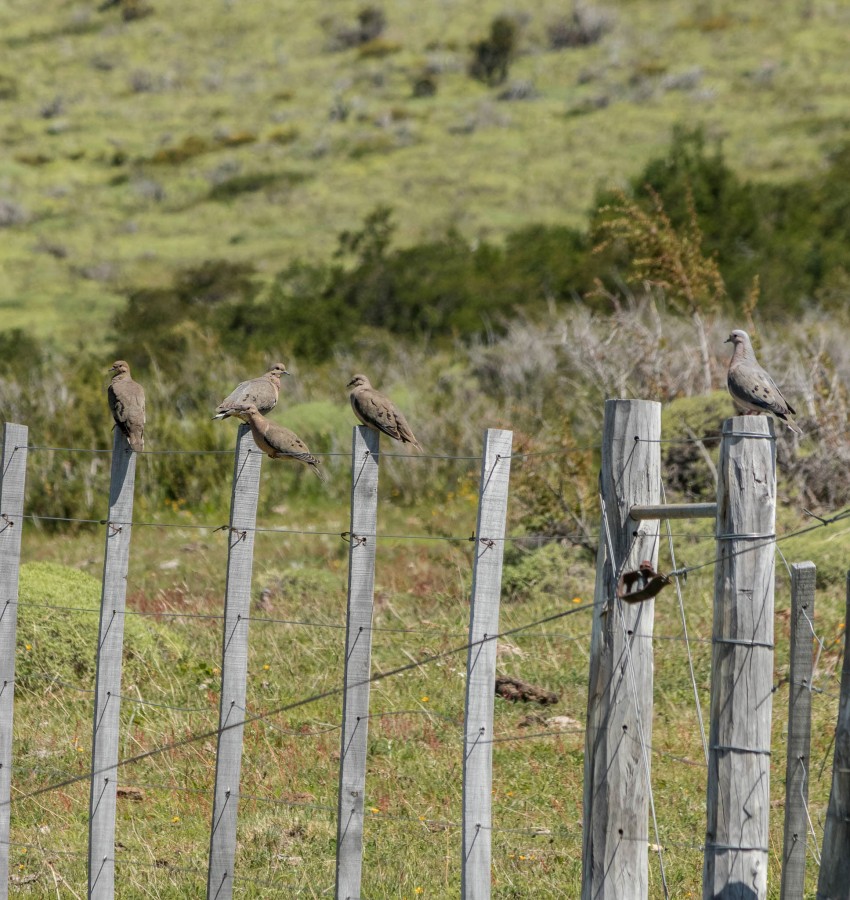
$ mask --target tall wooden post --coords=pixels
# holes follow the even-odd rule
[[[654,600],[629,605],[617,599],[617,582],[622,572],[636,570],[644,559],[657,566],[659,519],[642,520],[640,525],[629,516],[632,506],[660,504],[661,484],[660,450],[661,408],[658,402],[635,400],[607,400],[605,406],[600,485],[603,509],[597,564],[592,631],[584,777],[584,795],[582,900],[645,900],[648,893],[649,751],[652,731],[653,691],[652,637],[654,620]]]
[[[28,429],[24,426],[7,422],[3,431],[2,455],[0,459],[0,900],[7,900],[9,881],[10,815],[16,640],[21,542],[28,440]]]
[[[845,635],[838,718],[836,727],[832,782],[824,832],[816,900],[846,900],[850,894],[850,572],[848,572],[844,631]]]
[[[109,505],[106,530],[97,658],[92,743],[92,774],[90,786],[88,866],[88,897],[92,900],[111,900],[114,896],[114,847],[119,747],[120,699],[126,591],[133,515],[136,456],[120,429],[114,428]]]
[[[813,651],[816,568],[811,561],[791,565],[791,619],[789,713],[787,740],[784,833],[780,900],[803,900],[808,828],[807,810],[810,757]]]
[[[466,900],[487,900],[490,896],[491,858],[492,750],[497,641],[487,639],[499,632],[499,609],[512,444],[512,431],[488,429],[485,435],[479,492],[471,597],[464,730],[461,896]]]
[[[338,803],[336,879],[336,900],[359,900],[362,868],[362,849],[371,666],[372,620],[374,596],[374,572],[376,552],[377,504],[379,464],[379,432],[364,426],[357,426],[353,432],[349,575]]]
[[[776,464],[773,420],[765,416],[740,416],[724,421],[718,473],[718,501],[714,604],[706,834],[703,881],[703,900],[765,900],[767,888],[770,738],[772,709]]]
[[[231,900],[233,888],[233,873],[236,851],[237,817],[239,798],[245,710],[252,567],[262,453],[255,444],[249,426],[241,423],[237,434],[230,517],[221,674],[221,687],[214,800],[211,830],[207,893],[208,900]]]

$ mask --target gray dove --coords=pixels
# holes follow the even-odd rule
[[[236,408],[254,404],[260,413],[266,413],[273,409],[277,403],[281,384],[280,379],[282,375],[290,375],[283,363],[274,363],[270,370],[260,377],[242,382],[230,394],[216,409],[213,419],[224,419],[231,416],[238,415]]]
[[[361,374],[355,374],[347,385],[350,392],[350,400],[354,413],[363,424],[403,443],[410,443],[421,452],[422,448],[413,433],[405,417],[389,398],[373,388],[368,378]]]
[[[108,371],[114,373],[107,391],[109,407],[116,425],[126,437],[132,450],[139,452],[144,449],[145,397],[143,387],[132,379],[128,363],[123,360],[116,360]]]
[[[312,455],[304,442],[291,430],[274,423],[261,414],[255,404],[247,404],[240,407],[234,407],[232,414],[240,417],[250,426],[256,446],[272,459],[291,458],[308,465],[322,481],[326,480],[325,475],[319,467],[319,460]]]
[[[733,343],[733,353],[730,361],[727,378],[727,386],[737,410],[743,414],[758,414],[768,412],[785,422],[795,433],[802,434],[802,430],[788,417],[795,414],[795,410],[787,402],[771,377],[757,362],[750,338],[744,330],[733,330],[725,343]]]

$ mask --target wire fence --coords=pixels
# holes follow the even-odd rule
[[[345,688],[339,685],[314,691],[295,690],[296,697],[262,705],[254,702],[238,709],[240,719],[222,727],[203,728],[119,758],[123,788],[146,792],[167,791],[209,798],[209,786],[195,787],[186,783],[161,784],[133,779],[130,773],[146,762],[210,742],[227,730],[262,724],[281,740],[315,739],[340,732],[341,722],[314,723],[315,730],[285,727],[273,720],[341,696]],[[417,655],[403,648],[410,661],[379,670],[367,680],[372,685],[402,682],[414,672],[427,673],[485,643],[534,640],[573,645],[586,655],[592,632],[549,631],[548,625],[600,614],[607,601],[580,602],[508,627],[480,642],[456,641],[451,647]],[[713,556],[677,568],[675,539],[714,540],[715,534],[671,530],[668,521],[665,533],[681,633],[648,635],[653,642],[682,644],[688,670],[693,714],[706,762],[709,754],[702,716],[704,693],[692,647],[712,645],[711,637],[688,629],[687,575],[713,567],[721,557]],[[255,534],[406,542],[433,542],[477,546],[476,534],[374,533],[351,535],[344,527],[321,530],[255,526]],[[102,772],[76,772],[14,762],[14,773],[23,776],[50,776],[49,783],[15,793],[9,803],[15,809],[49,797],[59,797],[76,785],[85,784]],[[685,827],[665,831],[664,818],[656,816],[649,762],[645,755],[644,772],[653,809],[653,841],[665,898],[670,895],[663,853],[675,849],[704,853],[703,844],[685,838]],[[460,713],[438,713],[430,708],[406,708],[369,713],[374,722],[417,716],[438,732],[439,745],[462,742]],[[581,825],[561,818],[541,819],[526,827],[484,826],[495,835],[574,842],[581,839]],[[29,511],[26,520],[137,528],[173,528],[229,533],[227,524],[94,519],[38,515]],[[520,733],[506,729],[481,743],[524,746],[531,742],[571,741],[586,734],[585,726],[547,727],[545,718],[539,730]],[[457,819],[423,814],[402,815],[376,807],[364,811],[369,823],[396,823],[432,834],[463,827]],[[778,545],[821,528],[827,528],[850,518],[850,507],[819,515],[802,511],[816,520],[810,525],[758,539],[732,555],[748,553],[770,544]],[[224,621],[224,613],[181,610],[127,608],[121,615],[146,620],[167,620],[187,623]],[[249,791],[239,794],[242,802],[324,813],[331,819],[338,814],[337,804],[264,795]],[[371,625],[370,632],[391,637],[416,636],[444,641],[462,637],[465,633],[460,627]],[[251,613],[244,621],[258,625],[340,632],[346,623]],[[195,865],[137,859],[116,853],[114,863],[205,879],[207,872],[201,855]],[[205,706],[164,702],[122,692],[119,697],[125,704],[175,714],[216,713],[216,700]],[[642,734],[625,736],[642,750],[686,770],[705,769],[706,763],[652,742]],[[101,614],[98,607],[9,598],[2,600],[4,607],[17,606],[20,612]],[[44,671],[27,671],[23,684],[31,690],[30,679],[44,683],[45,689],[66,691],[89,699],[96,690]],[[279,880],[237,874],[233,883],[259,888],[284,887],[291,893],[321,893],[294,882],[291,872]],[[578,541],[582,534],[513,534],[494,539],[507,545]],[[86,852],[44,847],[40,842],[8,841],[8,846],[18,851],[36,851],[46,858],[72,857],[85,863]],[[818,670],[818,663],[828,648],[835,648],[839,638],[820,634],[811,620],[811,634],[817,645],[816,676],[834,683],[836,667]],[[516,462],[543,455],[559,455],[600,450],[599,444],[585,447],[511,455]],[[382,454],[382,458],[481,461],[481,456]],[[805,805],[813,842],[818,845],[822,829],[822,812]],[[828,703],[827,712],[833,713],[838,692],[811,684],[808,689]],[[106,453],[110,450],[31,446],[27,450],[63,453]],[[152,454],[233,455],[233,451],[164,451],[145,451]],[[720,436],[708,435],[676,443],[694,443],[718,440]],[[622,840],[646,842],[646,835],[625,835]],[[503,813],[510,822],[509,801]],[[809,848],[819,864],[816,847]]]

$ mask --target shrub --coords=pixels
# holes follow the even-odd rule
[[[335,29],[329,42],[329,49],[333,51],[341,51],[373,42],[380,37],[386,27],[386,15],[381,7],[369,5],[361,9],[357,15],[357,24],[353,26],[349,25],[340,26]]]
[[[550,23],[547,27],[547,34],[551,48],[555,50],[589,46],[598,42],[612,29],[614,20],[610,12],[597,8],[576,4],[570,16],[561,16]]]
[[[491,86],[501,84],[506,80],[510,63],[516,52],[518,37],[518,26],[513,18],[506,16],[499,16],[491,22],[489,37],[472,45],[473,57],[469,67],[469,72],[471,76]]]

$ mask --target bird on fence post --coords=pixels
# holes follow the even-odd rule
[[[725,343],[733,343],[733,353],[730,361],[727,378],[727,386],[736,408],[741,414],[760,414],[767,411],[784,422],[790,429],[799,434],[803,433],[788,415],[795,415],[795,410],[787,402],[771,377],[757,362],[749,335],[743,330],[737,329],[732,331]]]
[[[267,373],[257,378],[241,382],[217,407],[213,419],[223,419],[233,416],[243,418],[236,409],[253,404],[261,414],[271,411],[277,405],[281,384],[281,376],[290,374],[283,363],[278,362],[273,364]]]
[[[123,360],[116,360],[108,371],[114,373],[107,390],[108,402],[116,426],[122,431],[133,451],[140,452],[144,447],[145,405],[145,395],[142,386],[132,379],[128,363]]]
[[[241,406],[233,406],[233,413],[247,423],[251,429],[254,440],[259,449],[273,459],[291,458],[308,465],[321,481],[325,481],[325,476],[320,467],[319,460],[311,454],[305,443],[290,429],[275,424],[261,414],[255,404],[248,404]]]
[[[403,443],[410,443],[422,453],[422,448],[412,431],[405,417],[390,399],[372,387],[368,378],[361,374],[355,374],[347,385],[353,410],[358,419],[365,425]]]

